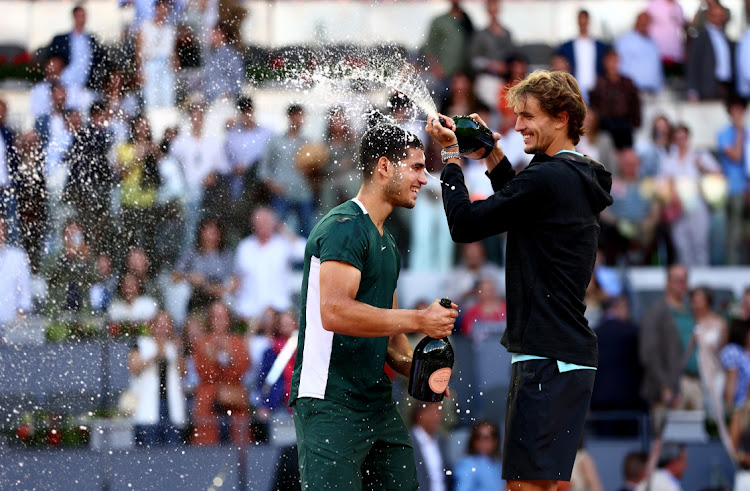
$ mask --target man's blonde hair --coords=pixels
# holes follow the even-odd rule
[[[506,95],[507,105],[516,111],[526,102],[526,98],[530,95],[535,97],[539,102],[541,108],[550,116],[557,117],[563,112],[568,113],[568,137],[577,145],[585,131],[583,125],[586,114],[586,106],[576,80],[572,75],[566,72],[558,71],[536,70],[514,86],[509,89]]]

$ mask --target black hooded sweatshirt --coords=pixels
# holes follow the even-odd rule
[[[485,200],[471,202],[459,165],[447,165],[442,172],[444,205],[452,238],[459,243],[472,242],[507,231],[506,274],[507,326],[501,342],[509,352],[547,357],[566,362],[596,367],[598,363],[598,347],[596,335],[589,326],[584,315],[585,308],[584,297],[594,266],[600,229],[598,222],[599,213],[611,203],[611,174],[599,163],[587,157],[568,152],[562,152],[553,157],[541,153],[536,155],[528,167],[516,174],[506,157],[488,174],[495,192]]]

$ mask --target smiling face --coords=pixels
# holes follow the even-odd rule
[[[555,126],[560,124],[558,120],[553,118],[542,109],[537,98],[529,94],[516,110],[517,118],[515,130],[521,134],[524,142],[524,152],[529,154],[540,153],[545,153],[555,140],[559,137],[560,129]]]
[[[414,208],[418,194],[422,186],[427,184],[425,165],[425,159],[424,150],[412,148],[407,148],[405,158],[398,161],[389,163],[391,177],[385,188],[386,198],[394,207]]]

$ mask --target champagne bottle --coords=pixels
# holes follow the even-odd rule
[[[464,155],[484,149],[484,152],[480,158],[486,158],[492,151],[496,144],[492,136],[492,131],[472,117],[463,115],[457,115],[452,118],[454,120],[456,127],[455,133],[459,147],[459,152]],[[443,120],[440,124],[444,124]]]
[[[450,379],[454,362],[454,352],[452,346],[447,337],[437,339],[426,336],[418,343],[414,351],[408,389],[409,394],[416,399],[427,402],[438,402],[442,400]],[[451,308],[452,301],[443,297],[439,303],[446,308]]]

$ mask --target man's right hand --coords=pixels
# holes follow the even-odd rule
[[[437,339],[445,337],[451,334],[456,319],[458,315],[457,306],[455,303],[451,303],[451,308],[446,308],[440,305],[439,300],[436,299],[432,304],[422,311],[421,319],[421,323],[418,330],[424,334],[433,338]]]

